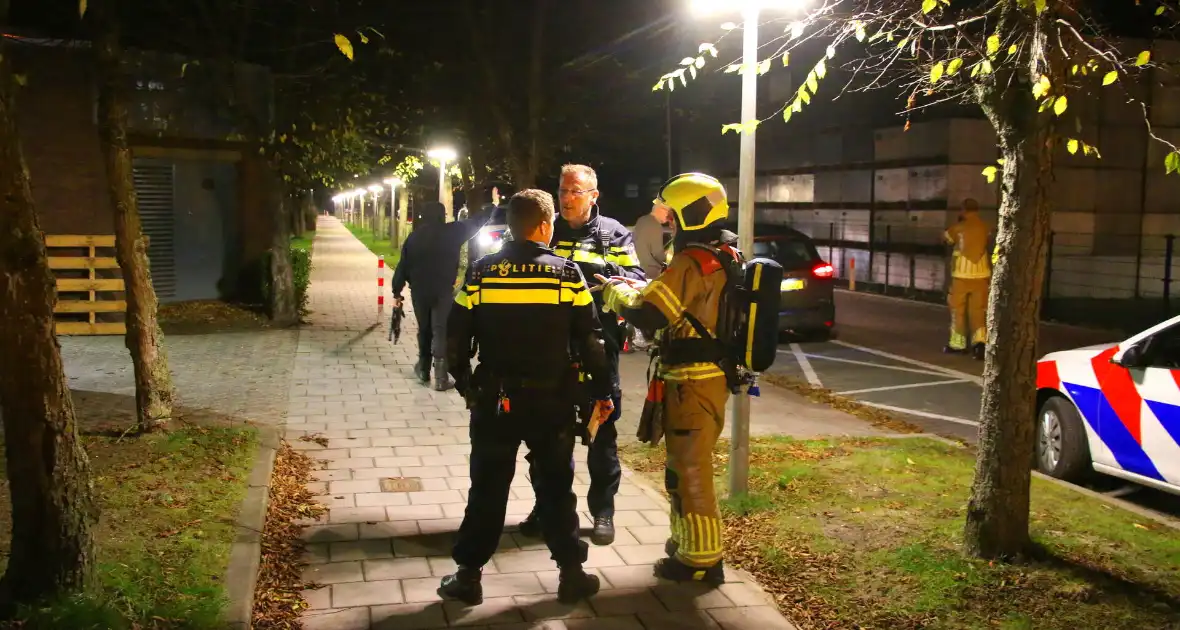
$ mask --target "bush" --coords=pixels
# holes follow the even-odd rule
[[[311,248],[293,245],[291,249],[291,260],[296,302],[301,316],[307,314],[308,291],[312,266],[311,255]]]

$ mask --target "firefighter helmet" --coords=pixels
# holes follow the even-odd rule
[[[729,219],[729,207],[724,187],[716,178],[700,173],[685,173],[672,178],[660,190],[657,201],[671,209],[676,218],[678,229],[688,231],[698,230]]]

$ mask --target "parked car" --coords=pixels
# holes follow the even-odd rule
[[[809,340],[828,340],[835,332],[834,271],[832,265],[820,256],[810,237],[790,227],[770,224],[755,224],[754,251],[746,258],[761,257],[773,259],[783,266],[784,276],[781,286],[779,321],[780,332],[787,333]],[[736,232],[736,225],[731,225],[726,228]]]
[[[507,225],[505,206],[497,206],[488,222],[468,244],[468,256],[469,262],[473,262],[481,257],[497,251],[502,247],[504,241],[511,240]]]
[[[1046,474],[1066,480],[1078,480],[1095,471],[1180,495],[1180,315],[1115,344],[1107,344],[1051,353],[1040,359],[1037,365],[1037,393],[1038,411],[1035,455],[1037,468]]]

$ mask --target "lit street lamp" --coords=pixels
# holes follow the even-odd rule
[[[703,15],[721,12],[740,11],[743,23],[742,90],[740,123],[746,123],[757,119],[757,105],[758,25],[760,12],[765,10],[797,8],[806,0],[692,0],[693,12]],[[741,132],[740,143],[738,189],[738,226],[739,248],[746,256],[752,255],[754,239],[755,141],[755,129],[747,128]],[[745,494],[748,490],[750,403],[748,392],[742,391],[734,395],[731,415],[730,482],[730,496]]]
[[[447,163],[457,161],[457,152],[449,147],[438,147],[427,151],[427,157],[439,161],[439,201],[444,205],[446,214],[446,219],[449,223],[453,216],[452,209],[453,204],[451,190],[448,183],[447,168]]]

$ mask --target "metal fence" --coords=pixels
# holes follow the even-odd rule
[[[1175,235],[1130,235],[1063,232],[1051,232],[1041,314],[1043,320],[1135,331],[1180,313],[1180,300],[1172,290],[1173,279],[1179,277]],[[935,302],[944,301],[950,278],[950,248],[942,242],[943,227],[901,224],[870,224],[863,222],[794,222],[787,225],[812,237],[821,256],[833,265],[838,281],[855,289]]]

